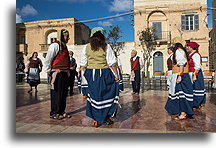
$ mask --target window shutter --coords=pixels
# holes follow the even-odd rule
[[[194,26],[195,24],[194,29],[197,30],[199,29],[199,18],[197,14],[195,14],[194,17]]]
[[[156,40],[162,40],[162,23],[160,22],[153,22],[153,28],[155,32]]]
[[[186,17],[187,16],[183,15],[181,17],[181,26],[182,30],[186,30]]]

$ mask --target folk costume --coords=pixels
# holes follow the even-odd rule
[[[169,96],[165,106],[166,111],[170,114],[173,115],[181,115],[182,112],[184,112],[188,115],[193,115],[194,113],[192,109],[193,105],[193,88],[188,71],[189,73],[189,68],[186,55],[183,49],[179,48],[176,51],[175,56],[177,64],[172,63],[172,74],[170,86],[169,91]],[[178,76],[182,76],[182,79],[180,83],[176,83]],[[184,72],[182,73],[180,73],[180,66],[184,66]]]
[[[171,54],[167,60],[167,70],[168,68],[167,74],[168,72],[167,79],[167,87],[169,90],[170,87],[172,75],[172,66],[173,60],[172,62],[173,54]]]
[[[118,105],[119,93],[119,85],[115,80],[115,75],[109,67],[115,65],[116,63],[116,59],[113,51],[110,45],[108,43],[105,52],[101,47],[100,49],[96,51],[92,50],[91,44],[90,43],[86,45],[85,45],[82,51],[80,62],[80,66],[86,68],[85,73],[84,71],[84,76],[87,81],[88,86],[86,90],[87,96],[87,98],[86,115],[101,124],[106,120],[109,118],[114,116]],[[100,27],[97,27],[92,29],[91,33],[91,37],[96,33],[99,31],[103,34],[104,34],[104,29]]]
[[[122,64],[119,58],[116,58],[117,64],[117,69],[120,81],[119,79],[119,90],[121,91],[125,90],[124,89],[123,81],[122,72],[120,68],[122,65]]]
[[[58,35],[58,41],[55,42],[50,45],[47,54],[45,64],[46,67],[45,70],[51,77],[51,91],[50,89],[51,97],[51,105],[50,118],[58,119],[62,119],[59,115],[66,117],[71,117],[65,113],[66,104],[66,100],[68,89],[68,82],[69,74],[70,62],[69,53],[67,48],[66,43],[62,42],[61,40],[63,35],[69,35],[68,31],[64,29],[57,31]]]
[[[134,56],[136,57],[131,57],[130,61],[131,65],[131,77],[132,85],[133,93],[138,93],[139,95],[140,90],[141,76],[140,72],[143,67],[143,63],[140,57],[138,56]],[[137,51],[136,50],[132,50],[131,54],[132,53],[138,54],[137,53]]]
[[[69,70],[70,74],[68,82],[68,86],[70,89],[70,95],[73,95],[74,94],[73,90],[74,86],[75,76],[77,75],[76,68],[77,66],[75,58],[70,58],[70,69]]]
[[[34,60],[31,56],[27,62],[26,66],[28,67],[27,82],[31,87],[34,86],[38,86],[36,85],[40,84],[40,73],[42,69],[43,65],[41,60],[39,58],[35,59]]]
[[[206,92],[205,88],[204,81],[203,73],[201,67],[202,59],[201,61],[201,56],[198,51],[199,44],[198,44],[195,42],[190,42],[186,44],[195,50],[193,52],[189,54],[189,72],[191,80],[193,84],[194,102],[193,106],[195,107],[199,107],[203,104],[205,104],[206,100]],[[193,83],[193,78],[194,74],[197,78],[198,79],[194,82]],[[197,71],[199,72],[194,72]]]

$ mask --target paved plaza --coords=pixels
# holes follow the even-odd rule
[[[215,122],[216,114],[215,105],[216,107],[215,95],[215,91],[207,91],[207,101],[205,106],[201,110],[197,109],[195,112],[194,119],[190,119],[178,121],[168,115],[164,108],[165,104],[167,100],[168,92],[163,90],[149,90],[139,95],[131,95],[131,91],[129,87],[125,89],[125,91],[120,93],[120,103],[122,108],[119,108],[116,117],[112,119],[116,122],[112,125],[103,125],[98,128],[93,128],[91,119],[85,115],[85,110],[86,102],[78,92],[77,86],[75,86],[75,95],[67,97],[67,106],[66,111],[72,115],[72,118],[60,120],[49,119],[50,105],[49,85],[45,84],[40,84],[38,87],[39,92],[35,93],[35,90],[30,94],[26,92],[29,88],[26,83],[22,83],[16,85],[16,133],[190,133],[211,132],[215,132],[216,123]]]

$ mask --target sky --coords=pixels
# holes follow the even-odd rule
[[[16,0],[16,23],[23,22],[27,22],[41,20],[59,19],[66,18],[75,18],[80,21],[85,20],[92,19],[109,16],[123,13],[128,12],[133,8],[133,0]],[[134,23],[131,20],[134,16],[129,15],[111,19],[85,23],[87,25],[91,28],[98,27],[96,26],[101,26],[108,30],[110,25],[119,25],[122,31],[122,38],[118,41],[123,42],[134,42],[134,29],[132,25],[130,25]],[[212,27],[212,18],[210,14],[209,21],[209,27]],[[210,8],[212,0],[207,0]],[[208,12],[211,13],[211,11]]]

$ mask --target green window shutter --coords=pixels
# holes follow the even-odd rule
[[[199,17],[196,13],[194,16],[194,26],[195,24],[194,29],[197,30],[199,29]]]
[[[186,30],[186,16],[185,15],[181,15],[181,28],[182,30]]]

